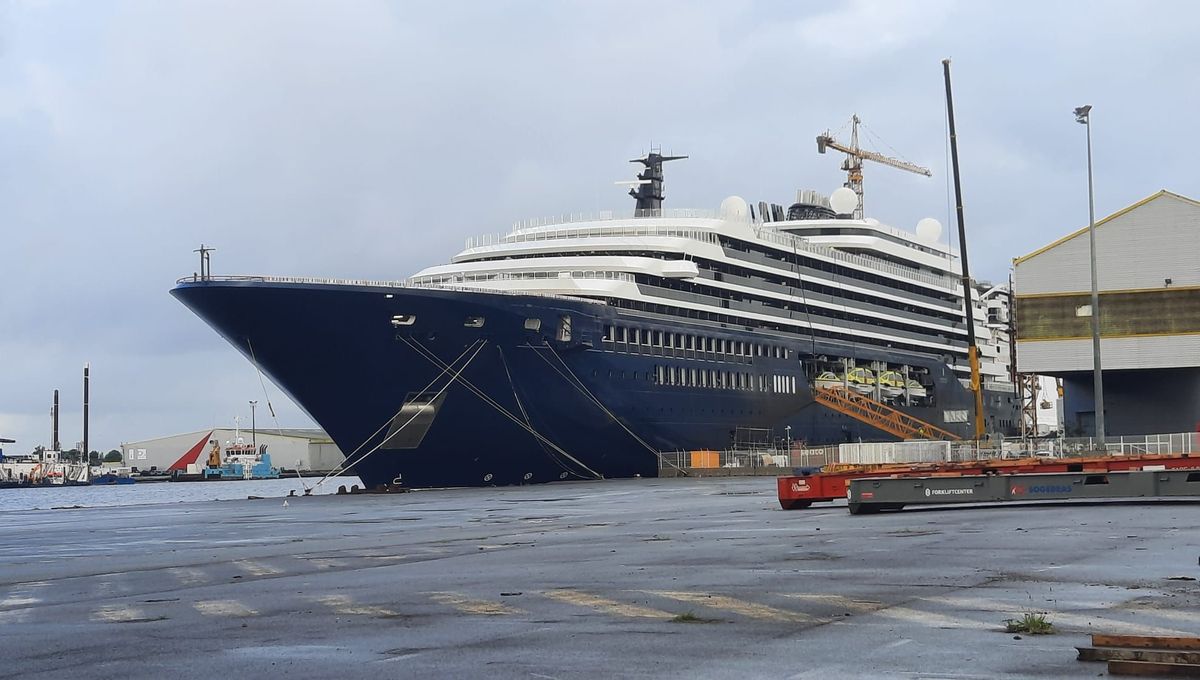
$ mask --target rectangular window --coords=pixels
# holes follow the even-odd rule
[[[717,339],[717,343],[716,352],[719,354],[725,354],[725,339]]]
[[[704,343],[705,341],[705,351],[710,353],[713,352],[713,338],[709,337],[706,337]]]
[[[627,332],[625,327],[616,327],[616,335],[617,341],[623,343],[627,342]]]
[[[686,338],[687,342],[687,350],[695,350],[695,336],[688,335]]]
[[[689,369],[690,377],[689,385],[693,387],[698,385],[697,369],[693,368]]]
[[[559,322],[558,340],[562,342],[570,342],[572,338],[572,321],[570,316],[565,315],[560,317]]]
[[[614,339],[614,328],[610,325],[605,325],[604,330],[603,341],[612,342]],[[536,319],[526,319],[526,323],[525,326],[527,330],[537,330],[540,326],[540,320]],[[537,321],[538,328],[530,329],[530,321]]]
[[[640,344],[640,330],[635,328],[630,330],[630,344]]]

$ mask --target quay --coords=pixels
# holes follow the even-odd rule
[[[496,488],[433,490],[393,495],[317,496],[269,499],[0,513],[6,536],[0,548],[0,678],[426,677],[567,678],[626,677],[785,678],[984,678],[1017,677],[1095,678],[1098,667],[1074,660],[1090,634],[1200,635],[1200,539],[1195,502],[1057,504],[983,509],[934,507],[874,516],[850,516],[843,501],[799,513],[780,510],[772,480],[748,478],[626,480]],[[1058,634],[1017,637],[1004,631],[1004,621],[1043,611]]]

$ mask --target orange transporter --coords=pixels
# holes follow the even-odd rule
[[[1138,471],[1143,470],[1200,468],[1200,456],[1187,454],[1169,455],[1103,456],[1071,458],[1036,458],[983,460],[957,463],[923,463],[844,467],[833,471],[797,476],[785,476],[777,478],[778,497],[781,507],[786,510],[807,508],[814,502],[832,501],[847,496],[849,482],[854,479],[877,477],[918,477],[1005,474]]]

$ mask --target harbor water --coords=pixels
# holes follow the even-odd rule
[[[173,482],[137,483],[130,485],[0,489],[0,514],[9,511],[79,507],[109,507],[166,503],[245,499],[250,496],[268,497],[285,497],[294,491],[296,495],[304,494],[305,485],[312,489],[320,478],[293,478],[179,483]],[[313,494],[335,494],[339,486],[363,485],[356,476],[330,478],[312,490]]]

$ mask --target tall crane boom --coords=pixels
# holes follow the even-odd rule
[[[846,157],[841,168],[849,174],[845,186],[855,191],[859,199],[858,205],[853,214],[854,219],[861,219],[863,215],[864,194],[863,185],[862,160],[869,160],[888,166],[926,176],[931,176],[932,172],[928,168],[859,147],[858,140],[859,117],[855,114],[852,118],[851,140],[849,145],[842,144],[835,140],[828,130],[816,138],[819,153],[824,154],[827,148],[845,153]]]

